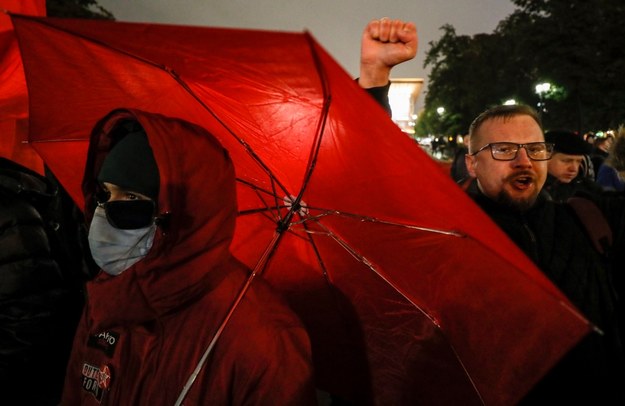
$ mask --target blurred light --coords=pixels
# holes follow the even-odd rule
[[[390,104],[392,111],[392,119],[395,121],[407,121],[414,115],[416,115],[414,111],[417,98],[421,90],[423,83],[423,79],[392,79],[388,95]]]
[[[419,138],[418,143],[421,145],[426,146],[430,146],[432,142],[433,138],[431,137],[424,137],[420,139]]]
[[[517,103],[515,99],[510,99],[506,100],[503,104],[506,105],[516,105]]]
[[[410,134],[414,134],[415,130],[416,110],[416,103],[423,85],[423,79],[417,78],[405,78],[403,79],[392,79],[388,95],[392,114],[392,119],[399,127],[404,132]]]
[[[445,108],[441,106],[442,107],[438,107],[436,110],[439,115],[441,115],[445,113]]]
[[[538,95],[542,95],[543,93],[547,93],[551,88],[551,84],[547,82],[543,83],[542,83],[535,86],[535,90]]]

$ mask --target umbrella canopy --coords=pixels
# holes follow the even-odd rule
[[[360,404],[511,404],[518,400],[590,327],[568,301],[417,145],[404,135],[309,34],[95,21],[60,20],[13,16],[29,88],[31,143],[79,205],[88,136],[96,121],[117,107],[134,108],[183,119],[202,126],[219,138],[230,152],[237,171],[239,215],[232,252],[283,293],[308,328],[311,337],[318,387],[346,400]]]
[[[28,129],[27,125],[28,113],[28,105],[26,85],[20,54],[10,18],[6,13],[0,13],[0,147],[0,156],[10,159],[38,172],[43,174],[43,163],[40,158],[27,142]],[[12,12],[31,15],[46,16],[45,0],[0,0],[0,10],[8,10]]]

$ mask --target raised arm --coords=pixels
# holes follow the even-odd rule
[[[413,59],[416,54],[418,44],[417,31],[414,23],[400,20],[393,20],[386,17],[370,21],[365,28],[362,35],[361,45],[360,76],[358,80],[359,85],[365,89],[384,86],[389,83],[391,69],[401,63]]]

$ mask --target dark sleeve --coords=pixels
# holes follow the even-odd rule
[[[372,96],[377,103],[387,112],[389,116],[392,116],[392,111],[390,105],[388,94],[391,85],[391,81],[387,85],[378,87],[368,88],[364,89],[368,94]]]
[[[0,388],[4,396],[15,399],[11,394],[16,394],[28,404],[51,404],[58,400],[65,367],[65,357],[68,351],[67,343],[58,342],[57,338],[63,335],[62,306],[67,297],[67,291],[64,287],[57,263],[53,260],[43,222],[38,212],[30,205],[18,199],[6,199],[4,195],[0,207],[0,300]],[[39,380],[37,375],[41,368],[46,368],[47,379]],[[35,391],[32,385],[33,379],[39,382]]]
[[[614,193],[607,201],[608,220],[612,228],[614,235],[614,251],[619,253],[621,259],[618,266],[621,267],[625,262],[625,194],[621,192],[622,193]]]

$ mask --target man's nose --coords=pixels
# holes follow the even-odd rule
[[[517,153],[516,157],[513,161],[514,166],[520,166],[525,167],[532,166],[532,161],[529,157],[529,156],[525,147],[520,147]]]

